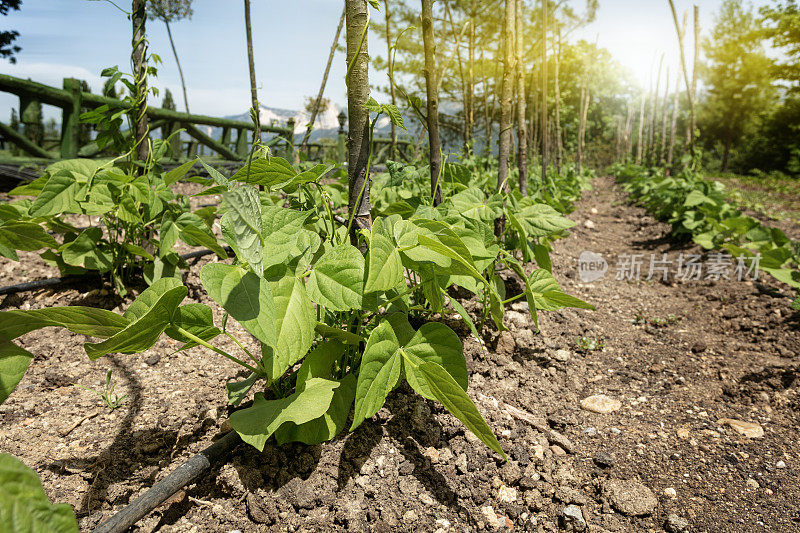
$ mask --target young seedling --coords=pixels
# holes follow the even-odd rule
[[[94,389],[79,384],[75,384],[73,386],[86,390],[95,394],[100,397],[105,406],[109,408],[110,411],[114,411],[122,405],[127,395],[119,396],[115,393],[116,381],[112,379],[112,369],[109,369],[106,375],[104,387],[102,391],[98,391]]]

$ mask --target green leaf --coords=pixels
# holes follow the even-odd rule
[[[433,362],[442,366],[465,391],[468,386],[468,378],[465,359],[463,355],[461,342],[456,333],[444,324],[433,322],[429,322],[422,326],[402,350],[404,361],[408,361],[412,364],[404,364],[406,379],[415,391],[427,399],[434,400],[435,396],[428,386],[425,378],[419,374],[418,367],[425,362]]]
[[[468,326],[480,346],[482,355],[485,357],[484,343],[478,332],[478,331],[472,319],[464,307],[454,298],[449,298],[450,305],[454,308]],[[447,294],[443,289],[443,295]]]
[[[426,382],[428,389],[437,401],[443,404],[446,409],[457,418],[486,445],[507,460],[507,458],[494,434],[472,401],[457,381],[440,365],[434,362],[423,362],[418,368],[419,374]]]
[[[328,441],[346,429],[347,420],[354,401],[356,385],[356,377],[352,374],[348,374],[343,379],[338,381],[339,385],[334,391],[330,406],[326,412],[320,417],[299,425],[293,422],[287,422],[280,426],[274,434],[279,445],[289,442],[301,442],[307,445],[313,445]]]
[[[303,357],[311,347],[315,336],[316,314],[314,307],[306,292],[303,283],[286,271],[285,267],[278,267],[272,273],[272,277],[268,277],[274,300],[276,341],[270,345],[272,357],[266,357],[262,362],[268,381],[279,378],[285,371]],[[262,355],[270,355],[270,350],[265,351],[266,346],[262,345]]]
[[[46,247],[58,248],[58,244],[56,240],[37,224],[22,222],[8,222],[0,226],[0,242],[15,250],[30,251],[36,251]]]
[[[52,175],[34,201],[30,208],[29,213],[30,217],[44,217],[62,213],[75,206],[76,195],[79,187],[77,181],[71,172],[63,171]]]
[[[399,252],[391,237],[385,231],[382,219],[376,219],[372,229],[372,233],[367,260],[367,275],[364,288],[364,292],[388,291],[398,286],[403,280],[403,268]]]
[[[33,354],[22,348],[12,342],[0,339],[0,405],[4,402],[15,388],[24,375],[30,363],[33,359]]]
[[[231,179],[245,183],[262,185],[266,188],[280,187],[291,182],[298,173],[288,161],[280,157],[272,157],[268,159],[257,159],[239,169]]]
[[[223,247],[218,243],[217,239],[209,229],[203,224],[201,219],[200,224],[186,224],[181,227],[180,232],[180,238],[190,246],[203,246],[211,250],[221,259],[227,259],[227,253]],[[184,213],[176,222],[180,227],[183,222],[181,219],[189,213]]]
[[[36,473],[11,455],[3,453],[0,457],[0,521],[4,530],[15,533],[30,532],[75,533],[79,531],[72,507],[67,504],[52,504],[46,494]]]
[[[65,245],[60,248],[62,258],[68,265],[79,266],[92,270],[97,270],[101,272],[105,272],[112,269],[112,257],[109,252],[99,247],[98,244],[103,238],[103,232],[101,228],[95,227],[90,227],[83,231],[71,242]]]
[[[533,251],[535,260],[539,268],[552,272],[552,265],[549,254],[549,250],[546,246],[539,244],[533,246]]]
[[[264,268],[275,265],[284,263],[297,243],[305,222],[311,213],[274,206],[262,206],[262,224],[264,239]]]
[[[374,98],[370,97],[363,107],[369,111],[376,113],[382,113],[382,107]]]
[[[385,104],[380,107],[386,114],[389,118],[392,123],[405,131],[407,131],[406,127],[405,127],[403,118],[400,112],[396,106],[392,104]]]
[[[176,182],[180,180],[193,168],[196,163],[196,160],[189,160],[181,165],[169,171],[164,175],[163,179],[166,186],[169,186]]]
[[[206,305],[198,303],[191,303],[178,307],[174,316],[172,323],[165,331],[168,336],[185,344],[178,351],[186,350],[197,345],[197,343],[187,338],[178,331],[177,326],[189,332],[207,342],[222,333],[218,328],[214,326],[212,310]]]
[[[537,203],[524,206],[516,215],[518,221],[524,227],[526,232],[529,237],[537,237],[550,235],[559,231],[573,227],[576,223],[564,217],[552,207],[546,204]]]
[[[223,213],[223,218],[228,226],[232,229],[235,241],[228,243],[237,248],[237,257],[250,265],[253,270],[259,275],[263,274],[262,235],[262,223],[261,204],[258,191],[255,187],[244,185],[224,194],[222,199]]]
[[[240,404],[247,395],[250,390],[260,377],[255,373],[251,373],[245,380],[234,382],[230,382],[226,383],[226,387],[229,404],[236,406]]]
[[[102,338],[110,337],[124,330],[129,324],[129,320],[120,315],[104,309],[78,306],[66,306],[32,310],[13,310],[0,312],[0,339],[11,340],[31,331],[46,327],[62,327],[75,333]]]
[[[402,366],[401,348],[413,337],[414,332],[405,315],[397,313],[388,316],[372,331],[363,354],[356,387],[355,410],[351,431],[359,426],[364,420],[373,416],[383,405],[387,396],[396,386],[399,380]]]
[[[188,289],[182,285],[169,288],[169,284],[165,283],[160,294],[153,292],[159,296],[153,302],[151,295],[147,296],[147,310],[142,313],[145,307],[139,308],[130,315],[136,318],[123,330],[104,341],[99,343],[85,343],[84,347],[89,357],[93,360],[110,353],[135,353],[144,351],[153,346],[164,331],[172,322],[178,306],[188,293]],[[164,278],[158,282],[174,280],[176,278]],[[155,284],[141,294],[141,295],[153,288]]]
[[[698,190],[694,190],[689,193],[684,202],[684,207],[694,207],[703,204],[707,203],[713,205],[716,203],[713,200]]]
[[[275,400],[266,400],[262,394],[256,394],[252,406],[235,412],[231,415],[230,420],[231,425],[239,434],[243,441],[262,451],[269,437],[285,422],[292,422],[299,425],[323,416],[328,410],[331,404],[335,389],[339,386],[339,382],[318,378],[313,378],[306,382],[305,386],[286,398]]]
[[[209,175],[217,184],[231,189],[233,185],[232,181],[227,178],[223,175],[217,170],[210,166],[205,163],[202,159],[198,158],[199,161],[209,174]]]
[[[362,302],[364,271],[364,257],[358,249],[349,244],[342,244],[334,247],[325,252],[315,264],[308,278],[308,294],[316,303],[334,311],[344,311],[361,308]]]
[[[211,298],[221,306],[250,333],[263,343],[274,346],[277,341],[276,325],[276,313],[274,299],[270,284],[267,280],[238,266],[233,266],[220,263],[212,263],[204,266],[201,270],[200,277],[203,285]]]

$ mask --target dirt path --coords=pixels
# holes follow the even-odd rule
[[[483,359],[477,342],[462,331],[471,374],[470,391],[512,460],[503,464],[440,407],[402,390],[391,395],[386,407],[354,433],[322,446],[268,445],[262,455],[242,445],[229,462],[200,483],[179,494],[140,524],[141,531],[448,531],[513,529],[527,531],[663,531],[669,516],[676,532],[684,519],[693,531],[800,531],[800,468],[798,370],[800,323],[787,298],[763,292],[776,284],[733,281],[617,281],[615,265],[619,254],[645,254],[641,272],[646,278],[651,252],[673,259],[697,250],[678,248],[662,238],[669,229],[630,205],[609,178],[597,179],[571,217],[578,223],[569,237],[557,243],[553,269],[566,291],[598,305],[597,312],[570,310],[540,314],[541,336],[518,307],[507,316],[513,331],[488,335],[489,354]],[[204,448],[218,431],[226,410],[223,383],[235,373],[234,366],[203,350],[171,356],[172,344],[164,340],[145,354],[89,362],[81,350],[82,336],[46,331],[25,336],[22,343],[38,356],[18,389],[0,409],[0,451],[13,453],[39,472],[50,497],[75,505],[83,529],[88,530],[162,477],[168,467]],[[108,368],[114,368],[120,394],[130,394],[123,407],[109,414],[94,396],[69,384],[99,386]],[[26,299],[6,297],[0,309],[65,305],[98,297],[73,290],[56,294],[43,291]],[[586,250],[602,254],[610,265],[604,279],[582,284],[577,273],[578,256]],[[620,402],[619,409],[602,415],[583,408],[580,401],[600,393]],[[726,418],[758,424],[764,437],[751,438],[717,422]],[[192,299],[210,303],[199,288],[196,266],[187,278]],[[579,350],[575,337],[585,337],[584,346],[604,344],[603,350]]]

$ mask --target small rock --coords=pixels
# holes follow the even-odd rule
[[[429,458],[434,465],[440,461],[440,453],[437,449],[433,447],[429,447],[424,451],[423,455]]]
[[[595,436],[597,435],[597,431],[596,428],[592,427],[588,427],[583,430],[583,433],[589,436]]]
[[[150,366],[154,366],[160,362],[161,356],[157,353],[153,353],[145,359],[145,363]]]
[[[523,329],[527,327],[529,319],[526,315],[521,312],[511,310],[505,312],[504,318],[506,319],[508,323],[512,325],[518,329]]]
[[[498,354],[509,356],[513,355],[515,348],[515,342],[514,337],[512,333],[508,331],[504,331],[499,335],[495,349]]]
[[[587,229],[594,229],[595,227],[595,226],[594,222],[590,220],[586,220],[584,223],[584,227]]]
[[[450,529],[451,525],[450,521],[446,519],[440,518],[435,521],[436,525],[440,528],[446,530]]]
[[[501,515],[498,515],[494,510],[492,506],[487,505],[481,508],[481,510],[490,528],[496,530],[509,526],[509,527],[513,527],[513,523],[507,518]]]
[[[747,478],[746,485],[749,489],[756,490],[760,487],[759,483],[755,480],[751,478]]]
[[[717,424],[724,426],[726,425],[732,428],[739,433],[749,438],[762,438],[764,435],[764,430],[759,424],[755,423],[747,422],[735,419],[724,418],[718,420]]]
[[[580,508],[576,505],[570,505],[562,510],[561,517],[561,525],[564,530],[574,532],[582,532],[587,530],[587,525]]]
[[[667,518],[665,525],[665,530],[669,533],[684,533],[688,532],[689,525],[688,520],[679,516],[675,514],[670,514]]]
[[[587,397],[580,402],[581,407],[585,410],[601,414],[611,413],[620,409],[622,403],[618,400],[602,394]]]
[[[692,345],[691,350],[694,353],[700,353],[705,352],[707,348],[706,344],[702,341],[698,341]]]
[[[594,456],[593,460],[596,465],[602,468],[612,468],[615,464],[615,458],[610,454],[606,452],[601,451]]]
[[[616,435],[618,435],[622,433],[622,432],[619,428],[613,427],[611,427],[609,431],[613,434]]]
[[[517,491],[513,488],[505,485],[501,485],[498,491],[498,501],[502,503],[513,503],[517,498]]]
[[[515,311],[527,313],[529,313],[529,305],[527,301],[521,300],[523,301],[519,301],[512,303],[511,308]]]
[[[612,479],[607,481],[603,485],[603,492],[613,507],[625,515],[638,516],[645,516],[651,514],[655,509],[658,503],[657,498],[649,488],[638,482],[631,480],[622,480]]]
[[[596,215],[598,214],[598,210],[594,207],[590,209],[590,213],[594,215]]]
[[[571,357],[571,353],[569,350],[565,349],[560,349],[555,352],[554,359],[557,361],[561,362],[565,362],[569,361]]]
[[[671,487],[668,487],[664,489],[664,495],[668,497],[673,499],[677,497],[677,493],[675,489]]]
[[[690,430],[687,428],[678,428],[676,432],[679,439],[685,440],[689,438],[690,434]]]
[[[435,501],[432,496],[425,492],[424,492],[420,494],[419,498],[422,503],[429,506],[434,504],[436,502]]]
[[[783,460],[779,460],[776,464],[776,468],[780,469],[784,469],[788,467],[787,466],[786,464]]]
[[[418,520],[418,516],[416,512],[412,509],[405,512],[402,517],[403,521],[407,523],[413,523],[417,521]]]

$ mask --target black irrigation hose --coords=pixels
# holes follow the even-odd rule
[[[37,290],[39,289],[59,286],[78,281],[83,281],[88,278],[97,275],[81,275],[77,276],[70,276],[51,278],[32,281],[4,287],[0,287],[0,296],[10,294],[27,291]]]
[[[231,431],[222,438],[198,454],[192,457],[165,478],[157,483],[130,504],[94,529],[92,533],[123,533],[181,489],[197,480],[217,463],[228,455],[241,441],[239,436],[235,431]]]
[[[71,283],[82,281],[98,277],[97,273],[88,273],[83,275],[69,276],[43,279],[31,281],[9,286],[0,287],[0,296],[45,288],[57,287]],[[216,253],[208,249],[204,249],[180,255],[181,259],[188,260],[210,255]],[[228,254],[232,253],[231,247],[223,247]]]

